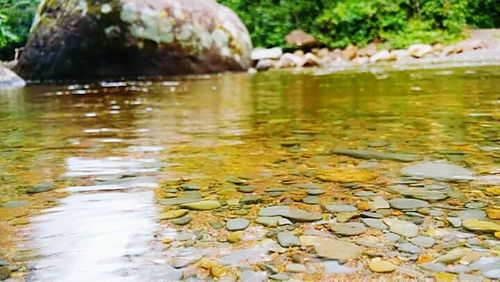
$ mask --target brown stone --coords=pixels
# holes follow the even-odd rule
[[[311,35],[301,30],[295,30],[286,35],[285,40],[287,44],[295,47],[304,48],[309,48],[313,47],[317,45],[317,40]]]

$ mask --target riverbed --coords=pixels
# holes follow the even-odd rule
[[[168,79],[32,85],[22,89],[0,93],[0,180],[0,269],[14,280],[47,281],[199,281],[223,279],[249,281],[298,279],[317,281],[362,280],[366,278],[419,280],[429,278],[473,280],[500,278],[499,137],[500,66],[480,66],[397,71],[378,69],[361,72],[271,72],[174,77]]]

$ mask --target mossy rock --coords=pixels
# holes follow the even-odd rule
[[[21,76],[27,79],[83,79],[88,78],[150,76],[207,73],[227,71],[239,71],[247,69],[251,63],[250,55],[252,47],[248,31],[235,13],[228,8],[217,3],[213,0],[125,0],[118,1],[90,0],[46,0],[41,2],[31,32],[30,37],[21,57],[17,69]]]

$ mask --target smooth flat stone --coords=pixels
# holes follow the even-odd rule
[[[396,268],[397,266],[390,262],[379,259],[373,259],[369,261],[368,266],[373,272],[382,273],[386,273],[393,272]]]
[[[331,230],[336,234],[347,236],[351,236],[363,234],[365,232],[367,228],[361,223],[356,222],[352,222],[350,223],[337,223],[331,224],[329,225]]]
[[[54,189],[54,185],[51,183],[41,183],[28,188],[26,192],[29,194],[34,194],[46,192],[51,190]]]
[[[447,263],[451,263],[459,260],[468,253],[471,251],[467,249],[454,249],[441,256],[436,259],[436,262]]]
[[[324,263],[324,267],[326,274],[351,274],[356,272],[360,270],[360,268],[356,267],[349,267],[342,265],[337,261],[336,260],[333,260],[329,261],[325,261]]]
[[[322,189],[308,189],[307,191],[306,189],[306,193],[309,195],[313,195],[311,196],[317,195],[315,196],[320,195],[321,195],[325,193],[326,191]]]
[[[273,227],[292,224],[292,222],[285,218],[277,216],[273,217],[258,217],[255,222],[268,227]]]
[[[191,183],[185,183],[180,186],[182,190],[189,191],[197,191],[201,189],[201,187],[195,184]]]
[[[343,149],[341,150],[332,150],[331,153],[333,154],[344,155],[356,158],[367,159],[390,160],[398,161],[403,162],[409,162],[416,161],[421,159],[419,156],[410,154],[394,153],[381,152],[365,150],[351,150]]]
[[[390,207],[389,203],[382,197],[380,196],[375,196],[377,197],[373,197],[369,203],[369,206],[371,210],[385,209],[389,209]]]
[[[394,199],[389,201],[391,207],[397,209],[401,210],[412,209],[424,208],[429,207],[429,203],[428,202],[416,199],[412,199],[398,198],[399,199]]]
[[[355,212],[341,212],[343,213],[338,213],[336,214],[336,218],[338,223],[343,223],[347,222],[352,219],[359,216],[359,213]]]
[[[176,225],[185,225],[192,221],[192,217],[188,216],[183,216],[185,217],[182,217],[172,220],[172,223]]]
[[[256,189],[255,187],[251,186],[240,186],[236,189],[240,192],[245,193],[251,193],[255,191]]]
[[[301,273],[306,272],[306,268],[305,265],[301,264],[293,263],[291,264],[287,264],[285,268],[285,271],[295,273]]]
[[[220,208],[221,206],[220,202],[213,200],[206,200],[202,201],[188,203],[185,203],[180,205],[181,207],[194,210],[210,210]]]
[[[237,219],[232,219],[227,221],[226,225],[226,229],[230,231],[237,231],[246,229],[249,226],[250,222],[250,221],[244,218],[235,218]]]
[[[314,246],[315,249],[318,256],[328,259],[339,260],[346,260],[358,258],[362,255],[363,249],[359,246],[350,242],[327,238],[315,236],[301,236],[300,239],[302,245],[307,246]]]
[[[408,253],[417,254],[421,252],[421,248],[410,243],[402,243],[397,245],[399,251],[405,252]]]
[[[362,218],[361,221],[366,225],[369,227],[374,228],[381,230],[385,230],[389,228],[388,227],[383,221],[379,219],[369,218]]]
[[[281,232],[277,234],[277,239],[279,244],[283,247],[287,247],[300,246],[301,243],[300,242],[299,238],[292,233],[290,232]]]
[[[253,195],[244,195],[240,200],[241,203],[244,204],[255,204],[259,203],[262,199],[262,197],[261,196]]]
[[[450,196],[446,193],[445,192],[429,190],[420,190],[420,191],[413,189],[406,189],[408,190],[403,190],[399,193],[405,197],[409,197],[418,199],[426,201],[438,201],[446,199]]]
[[[495,223],[493,222],[480,220],[473,218],[472,219],[468,219],[463,221],[462,223],[463,227],[467,229],[472,231],[483,232],[496,232],[500,231],[500,224]]]
[[[390,231],[399,235],[406,237],[416,237],[418,234],[418,227],[414,223],[397,219],[388,218],[384,218],[383,220],[385,224],[389,225],[390,227]]]
[[[181,217],[186,215],[189,211],[184,209],[180,209],[176,210],[173,210],[165,212],[160,214],[158,218],[161,220],[165,220],[177,218]]]
[[[411,238],[410,241],[413,244],[417,246],[425,248],[429,248],[433,246],[435,244],[435,240],[433,238],[429,237],[421,236],[416,236],[418,237]]]
[[[401,236],[393,233],[385,233],[383,236],[384,239],[388,241],[395,242],[401,239]]]
[[[270,279],[280,281],[286,281],[290,279],[290,276],[287,275],[283,273],[277,273],[279,274],[274,274],[269,276]]]
[[[402,174],[409,176],[413,176],[433,179],[453,181],[474,180],[474,174],[471,170],[452,164],[446,162],[436,161],[424,161],[404,167],[401,171]]]
[[[458,228],[462,226],[462,220],[460,218],[456,217],[447,217],[448,222],[449,222],[454,226],[452,227]]]
[[[314,183],[307,183],[303,184],[296,184],[293,186],[301,189],[321,189],[321,185]]]
[[[441,263],[425,263],[421,265],[420,266],[420,267],[428,271],[435,272],[445,272],[446,270],[446,266]]]
[[[292,209],[286,206],[273,206],[271,207],[264,208],[259,211],[258,216],[263,217],[281,216],[292,220],[309,222],[307,221],[316,221],[322,219],[322,214],[315,212],[310,212],[298,209]]]
[[[470,219],[482,219],[486,218],[486,214],[484,211],[480,210],[470,209],[469,209],[459,212],[458,217],[463,220]]]
[[[302,200],[304,203],[314,205],[318,205],[320,202],[320,198],[317,196],[307,196],[302,199]]]
[[[332,213],[343,212],[353,212],[357,211],[357,208],[355,206],[349,205],[325,205],[324,208],[328,211]]]

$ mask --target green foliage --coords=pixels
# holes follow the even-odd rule
[[[463,30],[467,23],[480,27],[500,27],[500,16],[498,0],[321,0],[313,1],[291,0],[220,0],[220,2],[232,8],[238,13],[249,29],[255,46],[271,46],[284,45],[284,38],[287,33],[295,29],[302,29],[312,34],[328,47],[344,47],[352,43],[362,46],[372,41],[383,41],[386,45],[396,48],[402,48],[414,43],[424,43],[447,42],[460,38]]]
[[[12,59],[14,55],[14,49],[23,46],[27,39],[35,11],[38,4],[38,0],[0,0],[0,59],[5,60]]]

